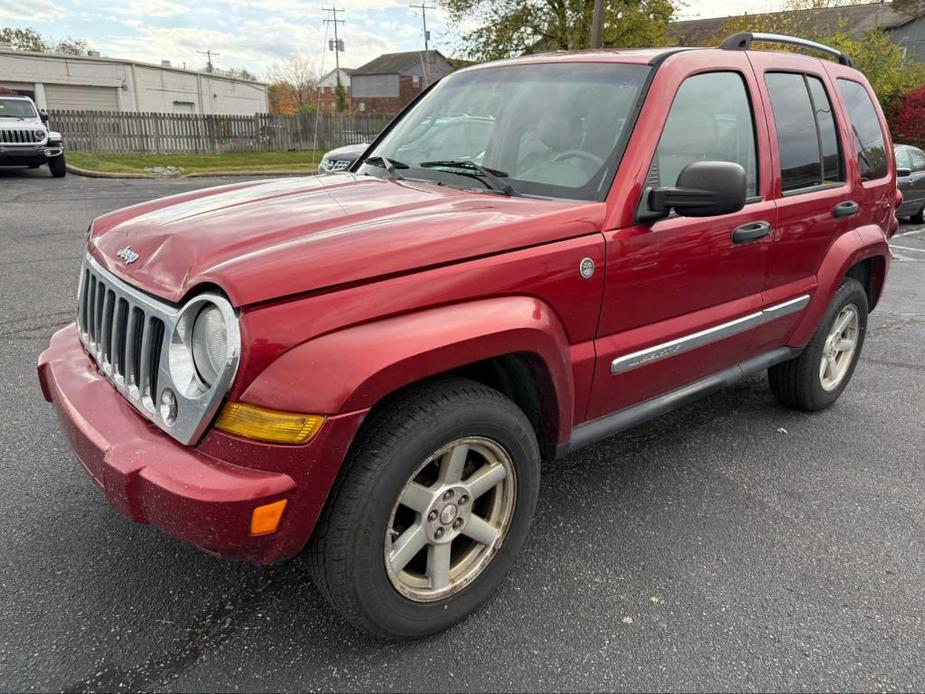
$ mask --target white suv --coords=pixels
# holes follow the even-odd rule
[[[34,169],[46,163],[54,177],[65,177],[66,169],[62,134],[47,130],[46,124],[48,117],[44,111],[40,112],[30,98],[22,96],[0,94],[0,166],[24,165]]]

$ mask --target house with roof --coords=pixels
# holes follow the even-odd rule
[[[351,85],[351,98],[354,110],[378,113],[396,113],[409,103],[430,84],[453,71],[453,63],[436,50],[384,54],[358,68],[350,75]]]
[[[342,68],[332,70],[326,74],[319,80],[317,88],[317,99],[320,109],[326,111],[332,111],[336,109],[336,89],[339,78],[340,84],[345,88],[346,95],[347,107],[349,108],[351,104],[351,77],[355,71],[353,68]]]
[[[741,27],[742,21],[752,18],[757,27],[785,23],[798,27],[803,27],[808,34],[819,35],[846,33],[854,37],[860,37],[873,29],[880,29],[886,32],[894,42],[911,54],[925,61],[925,17],[917,15],[916,11],[903,11],[889,2],[804,9],[730,17],[722,17],[672,22],[669,26],[669,32],[675,44],[683,46],[712,46],[728,32],[727,24],[735,18],[737,27]]]

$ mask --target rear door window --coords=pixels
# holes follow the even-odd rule
[[[925,170],[925,154],[918,150],[910,150],[909,153],[911,157],[912,166],[911,167],[913,171],[921,171]]]
[[[831,104],[822,82],[818,78],[796,73],[769,72],[764,76],[770,97],[778,138],[783,192],[787,193],[813,187],[841,182],[844,178],[841,152]]]
[[[884,177],[888,174],[888,161],[884,134],[877,113],[867,89],[859,83],[852,80],[839,78],[838,85],[855,138],[862,180],[873,180]]]
[[[912,170],[912,162],[909,150],[897,150],[895,153],[897,168],[902,168]]]

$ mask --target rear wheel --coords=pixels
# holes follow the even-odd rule
[[[340,613],[356,626],[378,637],[389,639],[420,637],[450,627],[482,604],[505,578],[529,530],[538,491],[540,472],[538,447],[532,427],[523,412],[503,394],[469,380],[448,379],[413,389],[384,408],[366,425],[329,500],[310,547],[312,571],[318,588]]]
[[[795,409],[814,411],[828,407],[838,399],[852,376],[862,349],[867,325],[868,309],[867,295],[862,285],[854,278],[845,278],[810,343],[798,357],[773,367],[768,372],[770,386],[773,393],[784,404]]]
[[[48,163],[49,168],[53,177],[60,178],[66,176],[66,166],[65,155],[61,153],[61,155],[51,158]]]

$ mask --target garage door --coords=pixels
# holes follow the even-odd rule
[[[107,87],[51,84],[46,83],[44,87],[48,109],[98,110],[109,111],[118,111],[117,88]]]
[[[0,81],[0,89],[8,89],[16,92],[22,95],[33,98],[34,94],[34,84],[30,83],[21,83]]]

